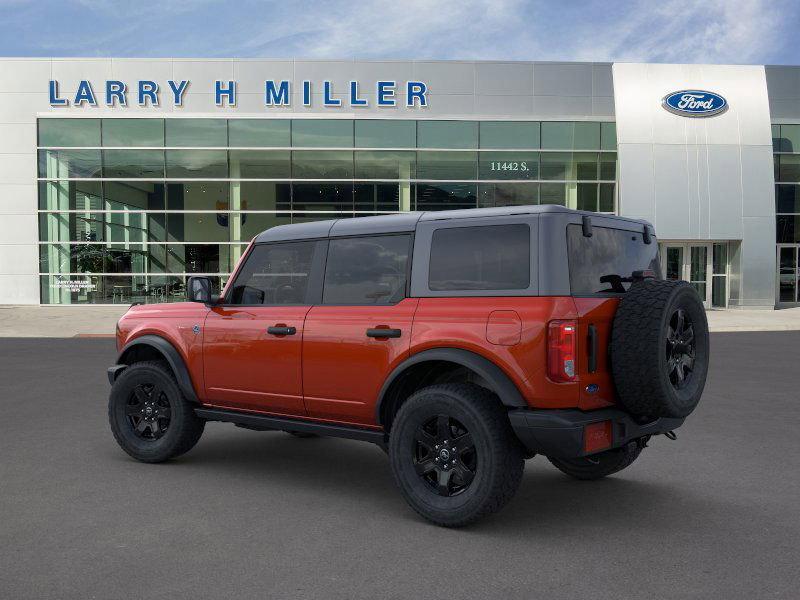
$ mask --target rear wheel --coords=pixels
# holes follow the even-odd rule
[[[643,446],[635,441],[629,443],[622,447],[610,450],[586,457],[567,459],[547,458],[553,465],[564,473],[580,480],[596,480],[618,472],[631,465],[638,458]]]
[[[156,361],[148,361],[133,364],[121,373],[112,387],[108,406],[110,426],[115,439],[123,450],[137,460],[150,463],[162,462],[185,453],[197,443],[203,432],[205,421],[196,416],[192,406],[183,396],[171,371],[166,364]]]
[[[522,450],[511,429],[506,412],[495,395],[476,385],[458,383],[430,386],[415,393],[402,405],[394,421],[390,435],[389,454],[393,474],[403,496],[417,513],[436,524],[450,527],[463,526],[498,510],[511,499],[519,486],[524,466]]]

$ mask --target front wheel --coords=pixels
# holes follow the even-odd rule
[[[394,421],[390,434],[389,453],[392,472],[404,498],[417,513],[435,524],[450,527],[463,526],[499,510],[513,497],[520,484],[524,466],[522,449],[511,428],[506,412],[495,395],[479,386],[461,383],[430,386],[415,393],[402,405]]]
[[[596,480],[618,472],[631,465],[638,457],[643,447],[640,443],[633,441],[621,447],[585,457],[566,459],[560,459],[548,457],[549,461],[557,468],[564,473],[579,480]]]
[[[192,405],[184,398],[170,369],[166,364],[154,360],[134,364],[124,370],[113,384],[109,399],[108,411],[111,430],[120,447],[132,457],[142,462],[157,463],[176,457],[188,451],[197,443],[203,432],[205,421],[196,416]]]

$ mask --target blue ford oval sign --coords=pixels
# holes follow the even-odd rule
[[[725,98],[718,94],[712,92],[700,90],[684,90],[671,93],[663,98],[662,104],[665,109],[676,114],[689,117],[707,117],[719,114],[727,110],[728,104]]]

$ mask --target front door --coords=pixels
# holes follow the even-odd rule
[[[703,243],[664,243],[662,247],[661,261],[665,280],[684,280],[689,282],[698,292],[703,301],[704,307],[708,308],[710,304],[710,297],[711,287],[709,283],[711,268],[711,244]]]
[[[778,253],[777,260],[777,294],[778,304],[783,305],[795,305],[800,301],[798,298],[798,283],[800,280],[800,269],[798,265],[798,249],[800,246],[794,245],[780,245],[776,248]]]
[[[321,305],[312,307],[305,320],[303,347],[303,379],[304,397],[309,416],[365,425],[376,424],[375,403],[383,383],[388,375],[409,353],[412,323],[418,299],[406,298],[408,265],[411,241],[409,234],[330,239]]]
[[[256,245],[246,258],[234,281],[227,290],[224,302],[210,311],[205,321],[204,344],[204,368],[206,399],[213,405],[288,415],[306,415],[302,387],[301,360],[302,342],[305,318],[311,306],[310,300],[313,257],[320,243],[310,241]]]

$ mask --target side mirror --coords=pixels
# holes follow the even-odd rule
[[[196,277],[195,276],[187,278],[186,291],[186,297],[189,302],[197,302],[207,304],[211,304],[213,300],[212,291],[212,284],[210,278],[206,277]]]

